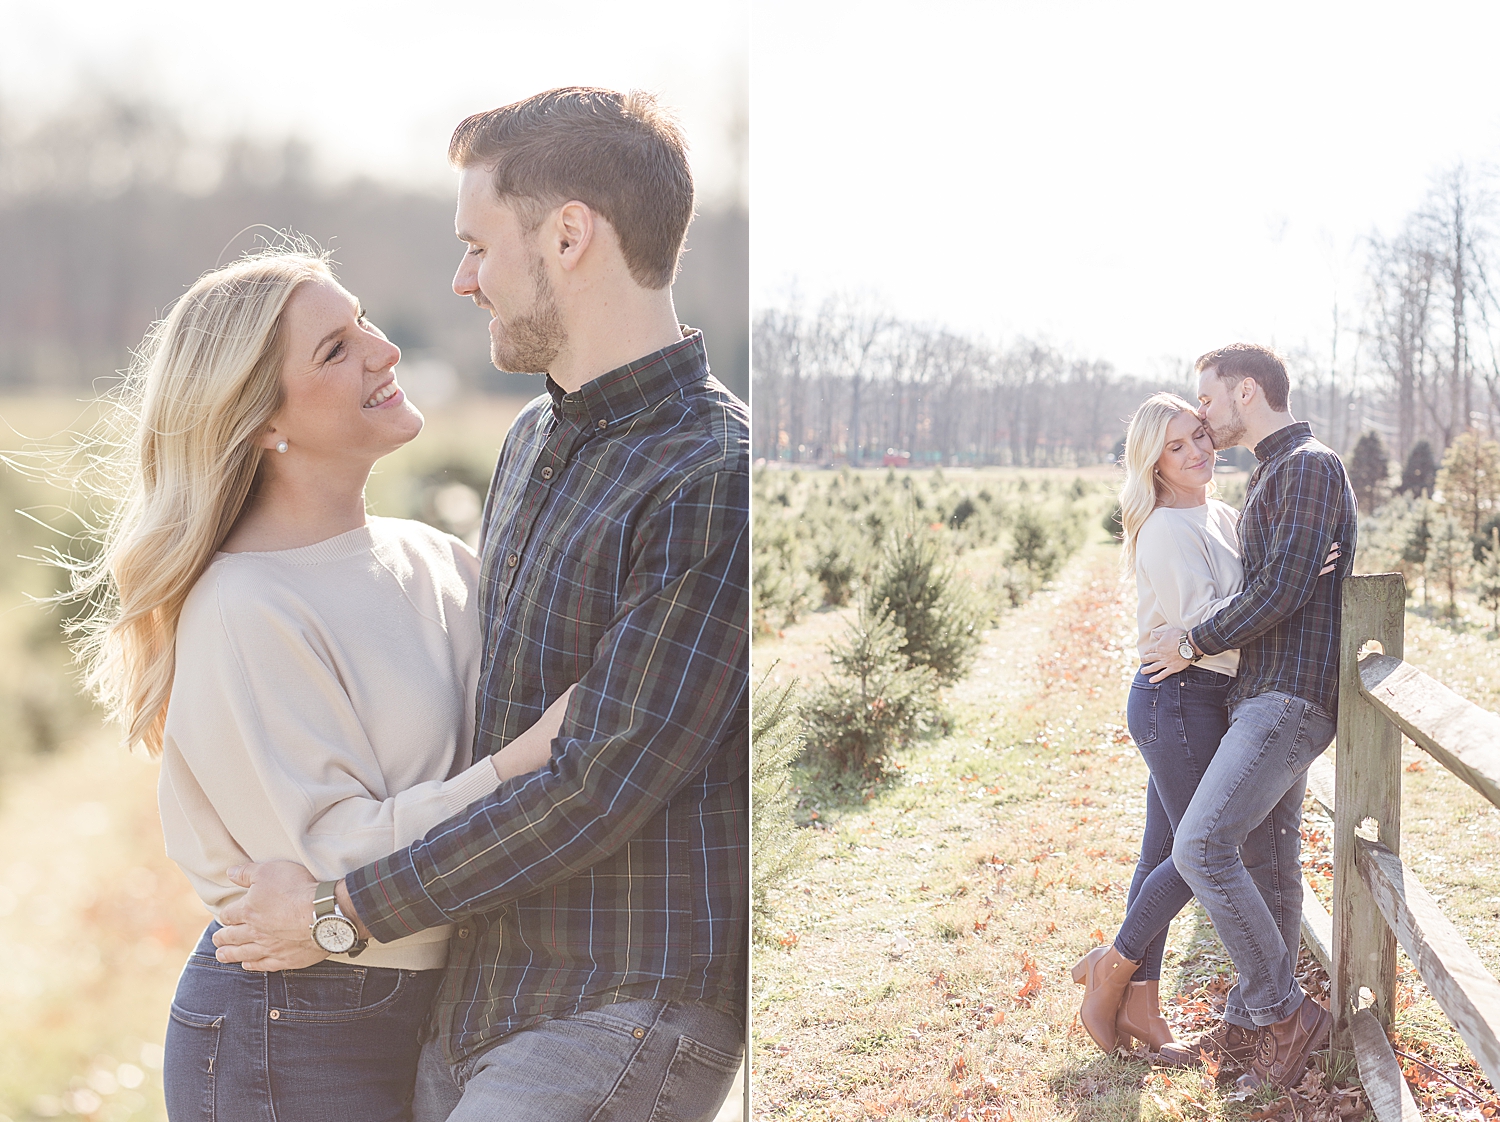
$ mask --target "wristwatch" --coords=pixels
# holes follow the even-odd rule
[[[368,946],[368,940],[360,938],[353,922],[343,914],[336,901],[336,881],[326,881],[318,884],[315,891],[313,921],[311,925],[312,938],[318,947],[332,954],[345,954],[352,958],[357,956]]]
[[[1195,663],[1204,656],[1195,650],[1190,640],[1188,632],[1184,632],[1179,642],[1179,655],[1191,663]]]

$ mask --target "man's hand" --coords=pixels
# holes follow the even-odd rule
[[[1185,669],[1193,663],[1183,658],[1179,650],[1181,632],[1175,628],[1156,637],[1154,642],[1142,655],[1142,670],[1153,684]]]
[[[250,864],[230,869],[227,876],[235,883],[249,889],[243,897],[227,906],[221,914],[222,929],[213,934],[217,960],[228,963],[239,962],[246,970],[275,971],[307,967],[329,956],[310,937],[316,881],[304,867],[289,860]]]

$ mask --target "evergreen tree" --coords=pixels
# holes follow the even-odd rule
[[[1500,637],[1500,524],[1492,528],[1490,543],[1481,560],[1478,575],[1477,591],[1480,604],[1492,610],[1492,628]]]
[[[780,688],[770,684],[769,673],[756,687],[752,697],[751,759],[751,797],[754,810],[750,826],[752,865],[752,933],[758,939],[769,939],[772,909],[768,898],[771,891],[780,887],[811,860],[807,834],[797,828],[792,817],[793,797],[791,766],[804,750],[806,739],[793,695],[799,683],[795,680]]]
[[[1457,615],[1456,593],[1458,588],[1464,581],[1470,561],[1469,537],[1458,520],[1451,515],[1444,515],[1438,524],[1432,537],[1429,553],[1430,563],[1434,573],[1446,588],[1448,595],[1447,614],[1450,618]]]
[[[1477,433],[1470,431],[1459,435],[1447,449],[1435,484],[1442,494],[1444,505],[1458,518],[1463,529],[1469,535],[1477,535],[1484,515],[1500,507],[1500,445],[1494,441],[1481,439]]]
[[[1437,467],[1431,444],[1423,439],[1413,446],[1403,468],[1400,486],[1401,491],[1414,497],[1430,497],[1436,481]]]
[[[1428,604],[1426,569],[1432,538],[1427,502],[1422,502],[1420,514],[1403,546],[1401,557],[1404,562],[1417,567],[1422,580],[1424,609]]]
[[[862,599],[856,620],[851,622],[845,638],[828,645],[835,672],[807,702],[803,711],[810,746],[838,772],[859,775],[879,775],[890,752],[908,743],[924,726],[933,709],[938,685],[933,671],[925,666],[909,666],[903,653],[906,637],[887,611],[871,611]]]
[[[904,637],[901,648],[908,665],[929,667],[943,684],[958,681],[967,672],[982,639],[978,625],[982,612],[942,556],[941,542],[913,517],[891,542],[874,584],[872,600],[900,629]]]
[[[1380,492],[1389,471],[1388,458],[1378,433],[1366,432],[1357,443],[1349,467],[1349,476],[1360,510],[1365,513],[1374,513],[1382,496]]]

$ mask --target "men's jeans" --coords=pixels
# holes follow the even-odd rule
[[[733,1017],[699,1004],[633,1000],[546,1021],[504,1037],[493,1046],[453,1067],[443,1059],[440,1040],[426,1043],[418,1067],[414,1122],[642,1122],[707,1122],[715,1116],[733,1082],[743,1054],[744,1025]]]
[[[1270,692],[1234,703],[1228,729],[1177,829],[1172,855],[1178,872],[1194,891],[1238,969],[1239,978],[1227,1001],[1225,1019],[1246,1028],[1279,1022],[1297,1009],[1304,995],[1294,979],[1301,915],[1300,821],[1308,767],[1335,735],[1335,719],[1313,703],[1286,693]],[[1271,829],[1257,829],[1269,816]]]

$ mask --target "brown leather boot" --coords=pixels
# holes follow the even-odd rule
[[[1239,1071],[1248,1070],[1255,1056],[1258,1032],[1225,1022],[1221,1022],[1215,1028],[1177,1042],[1169,1043],[1158,1050],[1160,1060],[1164,1065],[1179,1067],[1201,1067],[1207,1062],[1221,1069],[1230,1068]]]
[[[1237,1090],[1252,1091],[1270,1084],[1284,1091],[1294,1087],[1301,1078],[1313,1053],[1323,1047],[1329,1036],[1333,1019],[1331,1013],[1313,999],[1305,995],[1303,1001],[1293,1013],[1281,1021],[1262,1027],[1259,1032],[1255,1057],[1249,1070],[1236,1081]]]
[[[1171,1030],[1161,1014],[1159,999],[1159,982],[1155,980],[1131,982],[1118,1012],[1116,1026],[1119,1043],[1128,1047],[1131,1039],[1145,1043],[1151,1052],[1159,1053],[1163,1047],[1175,1041]]]
[[[1116,1020],[1131,978],[1140,964],[1126,959],[1112,946],[1093,950],[1073,968],[1073,979],[1086,987],[1079,1015],[1080,1020],[1091,1038],[1107,1053],[1113,1053],[1118,1043]]]

